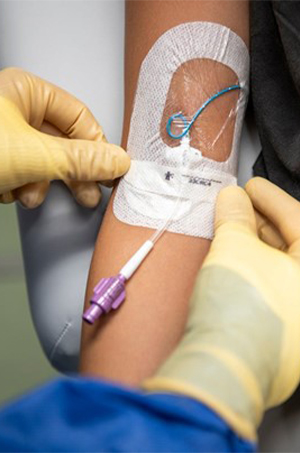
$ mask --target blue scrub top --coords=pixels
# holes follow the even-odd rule
[[[8,405],[0,411],[0,452],[24,452],[170,452],[252,452],[256,449],[255,445],[239,437],[222,419],[206,406],[195,400],[184,396],[162,393],[145,393],[136,389],[132,389],[97,380],[76,377],[72,378],[62,378],[44,386]]]

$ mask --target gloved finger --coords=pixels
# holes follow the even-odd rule
[[[93,208],[97,206],[101,199],[101,190],[99,186],[96,182],[88,181],[90,182],[82,182],[78,181],[64,180],[64,182],[68,187],[76,200],[80,204],[85,207]]]
[[[49,122],[54,125],[66,135],[70,138],[103,141],[107,141],[101,127],[91,112],[83,103],[67,92],[57,87],[54,87],[51,92],[49,90],[49,96],[47,100],[47,107],[45,111],[45,119]]]
[[[246,193],[242,188],[235,186],[230,186],[221,190],[218,196],[216,205],[215,226],[215,230],[217,234],[217,230],[225,224],[233,223],[238,224],[244,227],[250,232],[256,234],[256,224],[254,211],[250,200]]]
[[[245,189],[249,196],[255,208],[267,218],[278,230],[289,247],[291,245],[300,238],[300,203],[281,189],[265,179],[257,177],[250,180],[246,185]]]
[[[14,191],[8,191],[8,192],[1,194],[0,195],[0,203],[4,204],[8,204],[14,202],[15,200],[15,198]]]
[[[30,110],[26,114],[30,125],[39,130],[42,123],[46,121],[57,127],[62,132],[70,138],[75,138],[91,140],[105,140],[102,129],[88,108],[80,101],[75,97],[64,90],[28,72],[23,71],[17,68],[11,68],[5,73],[10,81],[16,79],[17,93],[21,92],[21,96],[17,97],[17,100],[21,98],[27,100],[26,105],[30,106]]]
[[[49,189],[50,185],[50,181],[43,181],[36,183],[30,183],[23,186],[19,188],[14,190],[15,199],[19,201],[24,207],[31,209],[35,208],[41,205],[45,199]]]
[[[63,181],[67,186],[76,200],[79,204],[85,207],[93,208],[98,205],[101,199],[101,190],[97,182],[79,182],[68,180]],[[44,122],[40,130],[43,132],[53,135],[62,137],[67,138],[67,136],[61,131],[58,128],[47,122]],[[77,128],[74,132],[74,138],[83,139],[89,139],[93,141],[94,137],[89,128],[82,130],[82,127],[77,127]],[[102,134],[101,139],[106,142],[107,142],[106,138]],[[88,123],[84,122],[83,126],[85,127]],[[84,121],[84,116],[80,118]]]
[[[255,215],[258,235],[261,240],[272,247],[282,251],[287,251],[287,245],[279,232],[275,226],[263,215],[259,212],[255,210]]]
[[[44,133],[54,136],[67,138],[67,136],[66,136],[55,126],[46,121],[44,121],[39,130]]]
[[[83,205],[83,206],[92,208],[97,206],[101,199],[101,192],[100,188],[96,182],[80,182],[68,180],[64,180],[64,182],[67,186],[79,204]],[[53,136],[58,136],[62,137],[67,138],[58,128],[47,122],[44,122],[40,128],[41,132],[49,134]]]
[[[48,149],[52,151],[56,164],[53,179],[68,179],[82,181],[95,181],[116,179],[126,173],[130,165],[130,159],[127,153],[119,146],[102,141],[78,140],[74,140],[58,137],[48,136],[40,132],[38,133],[42,135],[41,139]]]
[[[55,110],[55,105],[50,103],[47,112],[45,112],[48,122],[44,122],[41,131],[53,135],[81,139],[101,141],[107,142],[101,127],[86,106],[68,93],[55,87],[56,104],[62,104],[68,102],[68,106],[72,106],[69,112],[69,116],[62,119],[58,115],[59,112]],[[101,190],[97,183],[89,182],[77,182],[65,179],[65,183],[78,203],[86,207],[94,208],[98,205],[101,199]],[[48,124],[50,120],[54,124]]]
[[[77,202],[83,206],[92,208],[98,205],[101,199],[101,191],[97,183],[89,182],[79,182],[68,180],[64,180],[64,182],[70,190]],[[58,128],[47,122],[44,122],[41,127],[39,131],[49,134],[53,136],[57,136],[67,138]]]

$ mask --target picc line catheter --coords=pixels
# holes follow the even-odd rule
[[[117,276],[110,277],[101,279],[94,289],[92,297],[90,301],[90,307],[83,313],[83,320],[92,325],[101,315],[109,313],[112,309],[115,310],[124,302],[126,296],[125,285],[151,251],[158,240],[167,228],[176,210],[181,194],[180,189],[174,208],[162,227],[155,231],[151,238],[145,242],[121,269]],[[194,123],[206,107],[217,98],[224,94],[234,90],[241,89],[240,85],[233,85],[216,93],[207,100],[203,104],[194,115],[190,121],[180,112],[175,114],[170,117],[167,123],[166,129],[169,136],[174,139],[181,139],[181,143],[183,151],[183,163],[185,163],[185,153],[190,145],[190,141],[189,132]],[[174,121],[178,126],[178,119],[182,121],[182,131],[179,135],[172,133],[172,125]]]

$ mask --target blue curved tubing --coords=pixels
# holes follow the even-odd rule
[[[167,132],[170,137],[174,139],[180,139],[186,135],[189,131],[199,116],[208,105],[214,100],[222,95],[226,93],[237,89],[241,89],[240,85],[233,85],[218,92],[212,96],[206,101],[204,103],[195,114],[189,124],[185,116],[181,113],[177,113],[171,116],[168,120],[166,127]],[[177,118],[181,118],[183,122],[184,126],[184,130],[178,135],[172,133],[171,129],[173,121]]]

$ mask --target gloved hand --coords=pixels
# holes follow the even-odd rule
[[[239,187],[229,187],[220,192],[217,203],[215,225],[215,235],[210,251],[198,276],[191,302],[191,308],[184,336],[175,350],[155,375],[144,383],[144,388],[153,391],[169,391],[184,394],[199,400],[211,408],[227,421],[238,434],[251,440],[255,439],[257,427],[266,409],[284,402],[295,391],[300,379],[300,203],[271,183],[261,178],[254,178],[246,185],[246,192]],[[258,237],[254,211],[251,201],[259,213],[259,230],[266,242]],[[278,245],[282,250],[275,249],[272,245]]]
[[[119,147],[108,143],[101,128],[89,110],[77,99],[63,90],[31,74],[17,68],[9,68],[0,72],[0,202],[6,203],[19,199],[27,207],[34,207],[40,204],[45,197],[51,180],[56,179],[64,180],[80,203],[87,206],[95,206],[99,201],[101,196],[97,182],[113,180],[123,175],[129,168],[130,160],[126,152]],[[40,129],[54,133],[58,131],[66,138],[52,136],[40,131]]]

